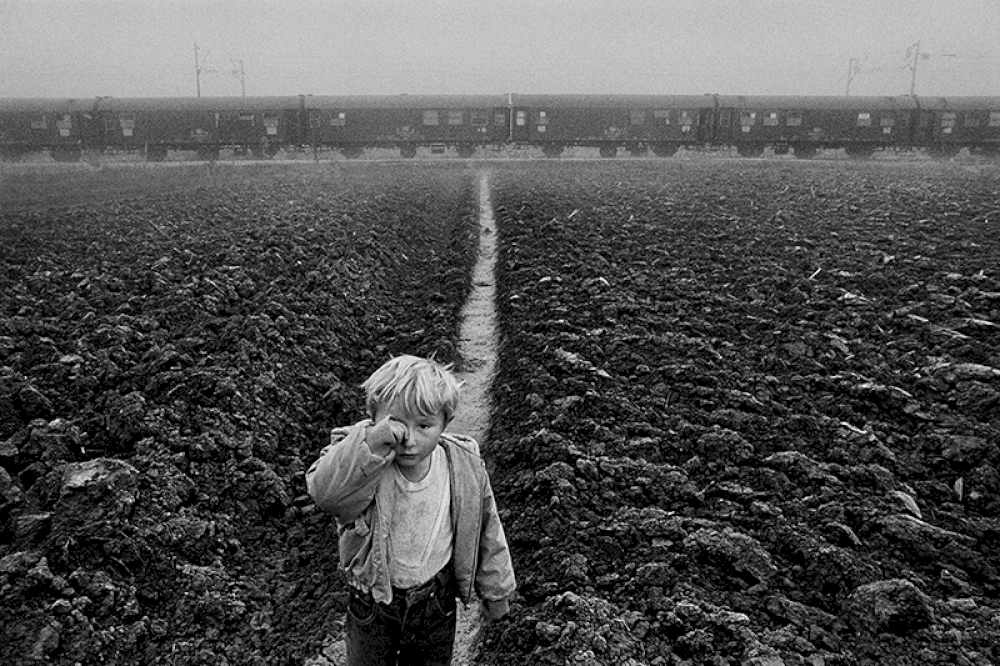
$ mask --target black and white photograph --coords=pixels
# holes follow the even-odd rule
[[[0,666],[1000,666],[1000,0],[0,0]]]

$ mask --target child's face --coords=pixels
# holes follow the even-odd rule
[[[396,454],[394,460],[408,478],[415,480],[423,477],[430,468],[430,455],[438,444],[440,437],[446,426],[445,418],[443,412],[432,415],[410,414],[400,403],[393,403],[387,406],[380,406],[373,417],[376,423],[388,415],[394,423],[403,425],[406,434],[405,439],[395,447]]]

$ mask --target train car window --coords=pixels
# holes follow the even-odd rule
[[[516,126],[522,127],[526,125],[527,119],[526,112],[519,109],[516,113]]]
[[[122,114],[119,119],[120,124],[124,136],[133,136],[136,123],[135,116],[134,114]]]
[[[489,121],[489,113],[486,111],[470,111],[470,125],[477,127],[484,127],[488,125]]]
[[[541,125],[546,125],[548,121],[547,112],[543,110],[544,111],[537,111],[536,124]]]
[[[957,112],[942,112],[940,119],[941,134],[952,134],[957,118]]]
[[[980,126],[980,117],[978,113],[970,112],[966,112],[964,119],[964,127],[976,127]]]
[[[59,130],[60,136],[69,136],[72,128],[72,118],[70,114],[64,114],[61,119],[56,121],[56,125]]]
[[[42,114],[42,115],[32,117],[31,122],[31,129],[46,129],[48,126],[47,119],[46,115]]]
[[[744,110],[740,112],[740,122],[741,126],[753,126],[756,122],[756,117],[757,115],[755,111],[748,111]]]
[[[989,115],[989,127],[1000,127],[1000,111],[991,111]]]
[[[267,135],[278,135],[279,117],[273,114],[264,114],[263,122]]]
[[[116,118],[112,115],[105,115],[104,118],[104,131],[117,131],[118,127],[118,122]]]
[[[779,125],[779,112],[766,112],[763,117],[763,124],[766,126],[775,126]]]
[[[895,117],[891,116],[880,116],[880,127],[895,127]]]
[[[692,126],[697,125],[697,117],[695,111],[683,110],[679,112],[679,123],[682,127],[681,132],[689,132]]]
[[[646,112],[633,110],[634,111],[630,111],[630,124],[634,126],[644,125],[646,117]]]
[[[423,111],[423,124],[429,126],[434,126],[439,125],[439,112],[436,110],[432,110],[428,111]]]
[[[670,110],[654,110],[653,115],[655,124],[670,125]]]
[[[858,113],[856,124],[859,127],[870,127],[872,124],[872,120],[871,113],[863,112]]]
[[[786,126],[802,126],[803,112],[795,109],[794,111],[789,111],[786,117]]]
[[[341,127],[346,125],[346,112],[336,112],[331,118],[331,126],[341,126]]]
[[[255,123],[255,114],[251,113],[240,113],[238,116],[239,121],[248,125],[252,127]]]
[[[448,111],[448,125],[452,125],[454,126],[463,124],[463,111],[459,110],[457,111],[451,110],[453,111]]]
[[[309,116],[309,127],[315,129],[321,127],[321,118],[320,114],[316,112],[312,112]]]
[[[502,111],[498,111],[494,113],[494,124],[498,126],[503,126],[507,124],[506,114]]]

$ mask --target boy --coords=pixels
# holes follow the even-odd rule
[[[319,508],[337,517],[340,561],[350,584],[346,629],[348,666],[415,664],[448,665],[451,659],[456,625],[456,595],[467,605],[475,591],[482,601],[485,616],[492,620],[505,614],[516,585],[509,552],[485,466],[474,438],[443,432],[457,410],[460,387],[447,366],[416,356],[400,356],[385,363],[361,385],[366,391],[369,419],[331,431],[331,442],[306,474],[307,490]]]

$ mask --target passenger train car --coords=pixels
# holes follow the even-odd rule
[[[441,154],[450,149],[467,158],[484,146],[532,146],[553,157],[572,147],[594,147],[604,156],[653,154],[668,157],[680,149],[731,149],[746,157],[761,156],[766,149],[807,159],[824,149],[842,149],[851,157],[864,158],[878,151],[924,151],[936,157],[952,157],[963,149],[986,156],[1000,156],[1000,97],[846,97],[691,95],[501,95],[298,96],[290,97],[30,99],[0,99],[0,155],[9,158],[46,150],[57,160],[73,161],[85,151],[139,153],[152,162],[164,159],[170,151],[192,151],[201,159],[215,159],[224,148],[257,158],[273,157],[279,150],[339,151],[347,157],[359,157],[366,149],[389,148],[410,159],[423,146]]]

